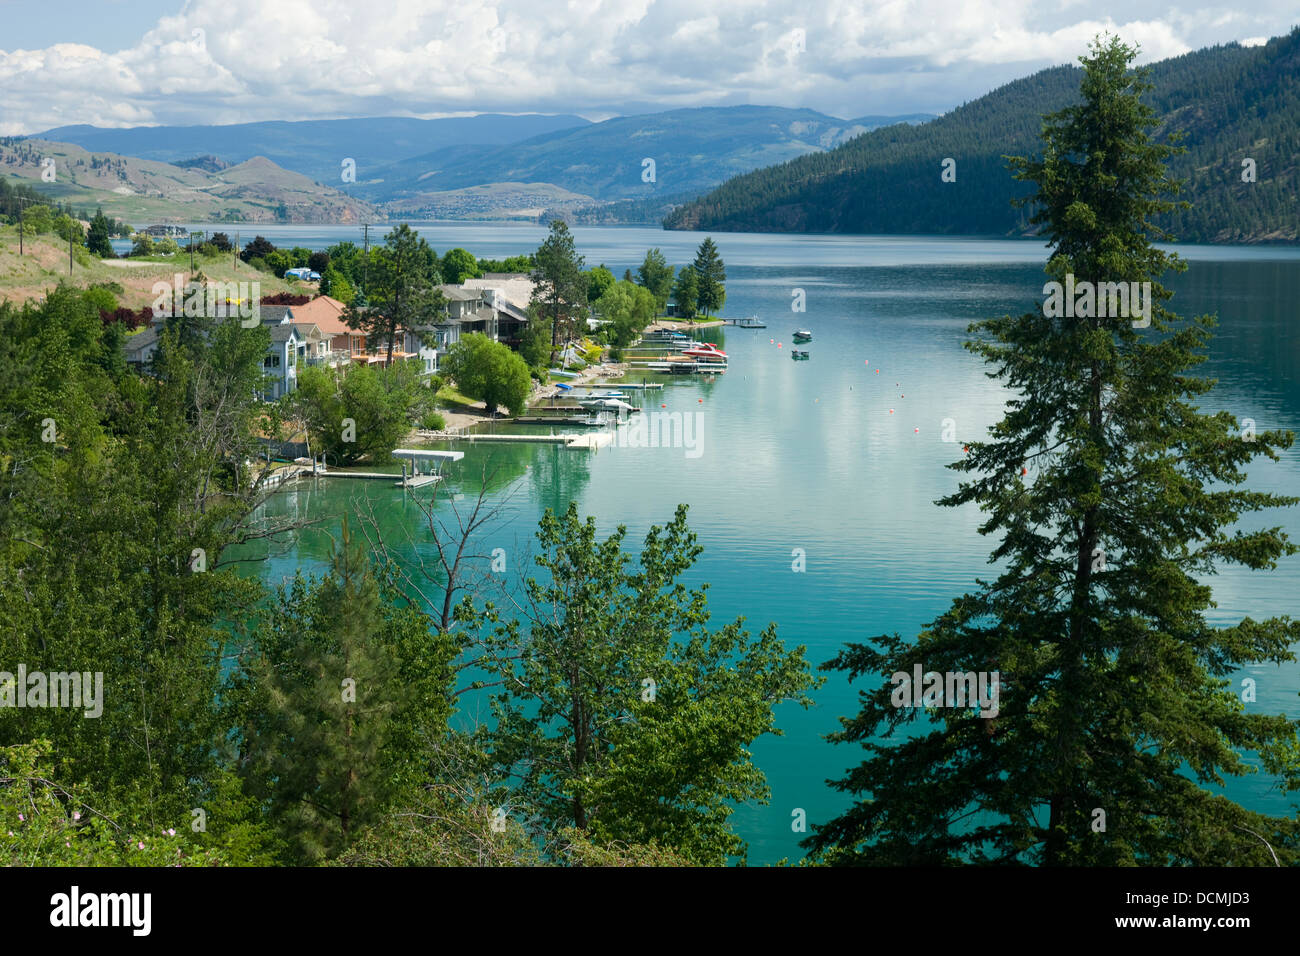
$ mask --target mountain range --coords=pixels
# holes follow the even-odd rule
[[[835,148],[735,177],[716,189],[669,212],[666,227],[697,230],[904,234],[1027,235],[1027,210],[1012,208],[1011,199],[1026,195],[1029,187],[1012,179],[1004,156],[1036,154],[1043,115],[1077,101],[1081,68],[1063,65],[1017,80],[926,123],[879,128]],[[1261,45],[1244,47],[1235,43],[1203,49],[1150,65],[1151,90],[1144,96],[1160,119],[1155,138],[1180,131],[1187,151],[1170,159],[1171,174],[1187,181],[1180,198],[1190,200],[1193,208],[1169,214],[1157,222],[1185,241],[1216,242],[1296,241],[1300,216],[1300,30]],[[941,178],[945,160],[953,160],[954,182]],[[1248,166],[1255,181],[1244,181]]]
[[[76,145],[33,138],[0,138],[0,174],[31,186],[58,202],[89,210],[100,208],[111,217],[140,225],[167,220],[191,222],[357,222],[378,217],[375,210],[366,203],[320,184],[301,174],[283,169],[260,155],[233,165],[209,155],[180,165],[112,153],[91,152]]]
[[[706,191],[732,176],[808,153],[823,152],[881,125],[929,119],[929,114],[841,119],[811,110],[753,106],[677,110],[616,118],[594,123],[577,116],[491,115],[424,120],[395,118],[261,123],[211,127],[143,127],[124,129],[72,126],[48,130],[38,138],[224,175],[223,164],[238,164],[260,157],[368,203],[393,218],[492,218],[601,208],[613,202],[657,221],[668,206]],[[354,181],[343,180],[346,159],[353,159]]]

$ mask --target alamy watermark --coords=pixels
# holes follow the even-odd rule
[[[205,283],[186,281],[183,274],[176,273],[172,285],[162,281],[154,283],[151,290],[154,297],[152,311],[155,316],[170,317],[174,314],[187,317],[240,318],[242,328],[255,328],[261,323],[260,308],[261,290],[259,281],[209,281]]]
[[[1051,280],[1043,286],[1044,300],[1042,310],[1044,316],[1050,318],[1104,318],[1109,317],[1132,318],[1132,328],[1146,328],[1150,326],[1152,305],[1151,282],[1104,282],[1096,284],[1086,280],[1076,283],[1074,274],[1066,274],[1064,284]]]
[[[60,672],[28,671],[25,664],[19,664],[16,674],[0,670],[0,708],[63,708],[84,709],[85,718],[100,718],[103,710],[103,672]]]
[[[895,708],[920,707],[979,708],[979,717],[995,718],[999,714],[1000,672],[923,672],[922,664],[916,663],[911,675],[904,671],[894,672],[890,682],[895,685],[891,695],[891,702]]]
[[[612,446],[620,448],[683,448],[687,459],[702,457],[704,441],[704,413],[698,411],[693,413],[671,412],[645,412],[631,416],[629,420],[618,427]]]

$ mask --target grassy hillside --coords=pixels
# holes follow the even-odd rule
[[[22,257],[18,253],[17,227],[0,225],[0,300],[17,303],[42,298],[64,280],[80,288],[99,283],[116,282],[124,291],[115,295],[122,306],[138,309],[153,303],[152,286],[157,281],[173,282],[176,272],[189,277],[189,256],[179,254],[171,258],[157,257],[147,260],[101,260],[91,257],[84,247],[74,247],[73,270],[69,273],[67,245],[52,235],[24,236]],[[230,255],[208,258],[196,257],[195,268],[212,281],[259,281],[262,295],[267,296],[282,292],[306,292],[300,283],[278,279],[273,275],[256,271],[243,262],[236,267]]]
[[[328,185],[340,185],[341,160],[346,157],[355,159],[359,178],[372,175],[378,167],[444,147],[477,144],[498,145],[521,141],[547,132],[587,125],[589,121],[574,115],[519,115],[484,114],[476,116],[429,119],[390,117],[327,120],[275,121],[214,126],[168,126],[115,129],[81,125],[56,128],[40,134],[42,139],[75,144],[90,150],[116,153],[171,163],[212,154],[233,165],[262,155],[282,167]]]
[[[257,157],[234,166],[212,170],[199,165],[186,168],[161,162],[109,153],[91,153],[75,145],[35,139],[4,139],[0,141],[0,174],[32,186],[52,199],[89,208],[101,207],[108,216],[139,224],[163,220],[249,222],[352,222],[379,217],[367,204]],[[51,183],[41,176],[49,160],[53,160],[54,179]]]
[[[1009,201],[1026,190],[1012,179],[1003,156],[1036,154],[1042,115],[1075,101],[1081,72],[1077,67],[1057,67],[1014,82],[921,126],[894,126],[868,133],[838,148],[740,176],[669,214],[664,225],[681,229],[932,234],[1011,235],[1026,233],[1026,211],[1013,209]],[[1150,77],[1156,87],[1146,97],[1163,121],[1157,135],[1183,130],[1188,151],[1170,163],[1174,175],[1189,180],[1184,196],[1194,204],[1192,210],[1171,215],[1162,223],[1184,241],[1296,241],[1300,190],[1300,31],[1248,49],[1232,43],[1153,64]],[[946,157],[956,160],[956,182],[941,181],[941,163]],[[1242,159],[1256,160],[1257,182],[1242,183]]]

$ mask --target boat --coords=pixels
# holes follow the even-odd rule
[[[602,412],[595,415],[575,418],[567,420],[566,424],[574,424],[589,427],[602,427],[609,424],[610,419],[607,414]]]
[[[806,329],[800,329],[793,332],[792,335],[793,341],[798,342],[807,342],[812,340],[812,332]]]
[[[807,360],[811,357],[808,351],[795,350],[791,349],[791,356],[793,360]]]
[[[578,373],[565,371],[560,369],[549,369],[548,372],[550,376],[559,376],[569,378],[574,378],[578,376]]]
[[[683,333],[675,330],[665,329],[653,330],[644,334],[641,338],[645,341],[654,342],[682,342],[689,341],[690,337]]]
[[[761,329],[766,328],[766,324],[760,321],[757,316],[751,316],[732,321],[733,325],[740,328]]]
[[[722,362],[727,362],[727,354],[719,349],[714,343],[705,343],[682,350],[682,354],[697,361]]]
[[[563,391],[571,391],[574,386],[566,383],[556,383],[556,388]]]

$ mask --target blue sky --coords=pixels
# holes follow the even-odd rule
[[[576,112],[593,119],[674,108],[745,103],[813,108],[839,117],[944,111],[1037,69],[1075,60],[1093,35],[1107,29],[1141,45],[1147,62],[1230,40],[1251,44],[1289,31],[1300,19],[1294,0],[1251,0],[1250,4],[1155,2],[1091,3],[1084,0],[781,0],[459,0],[455,2],[326,0],[73,0],[55,5],[25,0],[0,0],[0,134],[31,133],[70,123],[122,126],[393,115],[428,116],[484,112]]]

